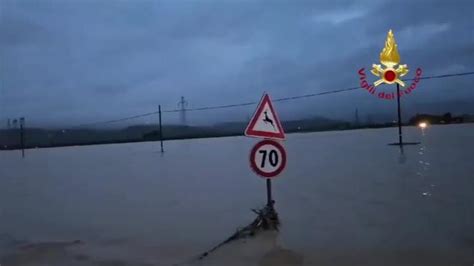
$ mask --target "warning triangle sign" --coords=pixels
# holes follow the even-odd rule
[[[245,135],[251,137],[258,137],[272,139],[285,139],[285,134],[282,126],[268,94],[265,93],[262,98],[252,118],[245,131]]]

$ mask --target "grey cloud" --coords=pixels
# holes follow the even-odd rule
[[[187,96],[193,106],[222,104],[257,100],[264,89],[279,97],[356,86],[358,68],[376,63],[388,29],[394,28],[402,58],[413,69],[422,65],[426,73],[444,73],[449,70],[464,71],[472,70],[474,39],[472,29],[472,1],[397,1],[155,1],[114,2],[106,1],[17,1],[5,0],[0,3],[0,55],[1,59],[0,118],[23,115],[38,123],[82,123],[155,110],[158,103],[172,110],[181,95]],[[364,106],[368,109],[381,106],[361,91],[349,96],[327,97],[332,101],[303,101],[281,106],[291,114],[299,114],[312,109],[315,102],[320,103],[317,110],[334,110],[335,106],[343,106],[331,113],[341,115],[353,112],[342,107]],[[441,94],[439,88],[455,85],[463,88],[471,85],[469,78],[425,82],[432,92],[421,94],[428,100],[436,100]],[[452,97],[474,98],[472,92],[464,89],[454,93]]]

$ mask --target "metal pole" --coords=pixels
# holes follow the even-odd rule
[[[271,184],[271,179],[266,178],[268,179],[266,179],[267,195],[267,206],[271,207],[272,209],[273,207],[272,193]]]
[[[20,140],[22,152],[22,158],[26,157],[25,156],[24,143],[24,131],[23,124],[20,124]]]
[[[163,143],[162,125],[162,118],[161,105],[159,105],[159,134],[161,150],[162,154],[164,152]]]
[[[400,96],[400,88],[398,82],[397,85],[397,97],[398,115],[398,122],[399,140],[399,145],[403,145],[402,138],[402,128],[401,113]]]

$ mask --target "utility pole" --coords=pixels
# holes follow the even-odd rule
[[[397,105],[398,121],[398,125],[399,141],[399,145],[401,146],[403,145],[402,130],[401,106],[400,101],[400,87],[398,83],[397,84]]]
[[[22,152],[22,158],[26,157],[25,156],[25,151],[24,134],[24,130],[25,118],[23,117],[21,117],[19,121],[20,121],[20,144]]]
[[[355,126],[358,127],[360,126],[360,122],[358,109],[356,107],[355,114]]]
[[[159,136],[160,140],[161,152],[162,153],[164,152],[163,143],[162,125],[162,116],[161,105],[158,106],[159,118]]]
[[[188,106],[188,102],[185,100],[184,96],[181,96],[181,98],[179,102],[178,103],[178,108],[180,108],[180,121],[182,125],[186,125],[186,107]]]

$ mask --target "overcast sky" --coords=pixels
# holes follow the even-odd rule
[[[228,1],[220,0],[126,1],[46,0],[40,1],[0,0],[0,118],[24,116],[33,124],[67,124],[86,123],[155,111],[159,103],[166,109],[175,109],[180,96],[185,96],[191,107],[257,101],[265,90],[276,98],[356,86],[358,82],[357,70],[378,62],[388,29],[394,30],[402,62],[410,67],[409,77],[413,77],[416,67],[422,67],[425,75],[430,75],[474,71],[474,0],[447,1],[410,0],[384,1],[294,1]],[[357,107],[364,113],[393,110],[393,103],[379,100],[362,90],[279,104],[277,109],[285,119],[307,114],[349,118]],[[473,76],[432,81],[422,81],[417,91],[403,101],[413,111],[424,111],[424,107],[442,102],[449,103],[439,107],[441,111],[474,103]],[[199,119],[231,116],[243,119],[254,110],[250,107],[244,110],[221,110],[215,113],[203,112]]]

